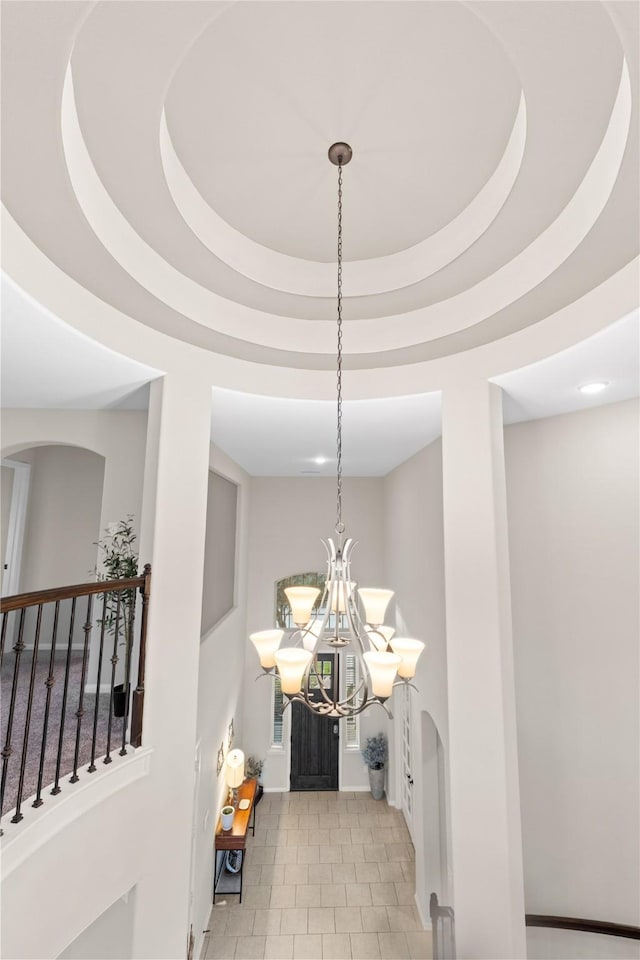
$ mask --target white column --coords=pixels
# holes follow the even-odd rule
[[[488,958],[516,960],[526,957],[520,811],[518,775],[502,412],[501,393],[497,386],[476,380],[443,392],[443,480],[452,862],[457,955],[465,960]]]
[[[151,599],[149,613],[143,732],[143,746],[152,747],[149,817],[139,826],[145,836],[147,852],[136,889],[133,956],[137,958],[173,958],[185,956],[188,932],[190,863],[195,761],[199,655],[210,436],[211,385],[170,373],[151,387],[141,538],[141,559],[152,563]]]

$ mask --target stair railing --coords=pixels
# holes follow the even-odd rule
[[[640,927],[621,923],[563,916],[525,914],[525,925],[531,927],[542,927],[584,932],[640,940]],[[430,913],[432,928],[433,960],[455,960],[455,933],[453,908],[439,905],[437,894],[433,892],[430,897]]]
[[[2,677],[2,770],[0,782],[0,809],[5,813],[5,795],[16,803],[11,823],[23,821],[23,798],[34,793],[33,808],[43,805],[43,786],[52,781],[51,795],[61,793],[61,778],[71,773],[69,784],[80,780],[79,767],[87,763],[86,773],[96,772],[96,756],[108,765],[119,741],[119,756],[127,755],[127,745],[138,748],[142,742],[142,731],[148,608],[152,567],[146,564],[142,575],[131,578],[80,584],[21,594],[0,599],[0,673]],[[125,646],[122,676],[122,714],[115,708],[119,693],[117,680],[121,646]],[[131,696],[131,670],[137,656],[137,684]],[[92,662],[96,694],[87,691]],[[131,629],[124,630],[124,604],[131,619]],[[90,741],[87,737],[86,715],[91,723]],[[54,688],[62,681],[62,692],[58,697]],[[140,608],[139,628],[134,614]]]
[[[599,934],[631,939],[640,940],[640,927],[631,925],[617,923],[613,922],[562,916],[531,914],[526,914],[525,919],[526,926],[554,928]]]
[[[454,913],[453,908],[449,906],[439,905],[437,894],[433,891],[430,896],[430,915],[432,927],[432,952],[433,960],[455,960],[456,955]]]

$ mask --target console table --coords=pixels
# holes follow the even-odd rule
[[[249,801],[248,807],[243,810],[236,808],[231,830],[223,831],[220,816],[218,819],[215,832],[215,847],[216,859],[213,898],[213,904],[216,899],[216,894],[238,894],[242,903],[242,880],[244,863],[246,856],[246,840],[249,828],[255,836],[255,799],[257,788],[257,779],[248,779],[238,789],[238,804],[245,799]],[[243,852],[242,860],[239,872],[235,875],[225,870],[225,853],[230,850],[238,850]],[[218,865],[218,852],[223,854]]]

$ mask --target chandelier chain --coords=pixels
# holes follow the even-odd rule
[[[345,529],[342,519],[342,163],[341,158],[338,164],[338,222],[337,245],[337,474],[336,533],[341,537]]]

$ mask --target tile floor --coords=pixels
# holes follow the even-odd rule
[[[374,801],[369,793],[265,793],[257,808],[255,837],[248,836],[242,905],[235,896],[215,900],[202,955],[207,960],[304,960],[420,960],[431,957],[431,934],[422,929],[414,899],[414,852],[402,813],[388,806],[386,800]]]

